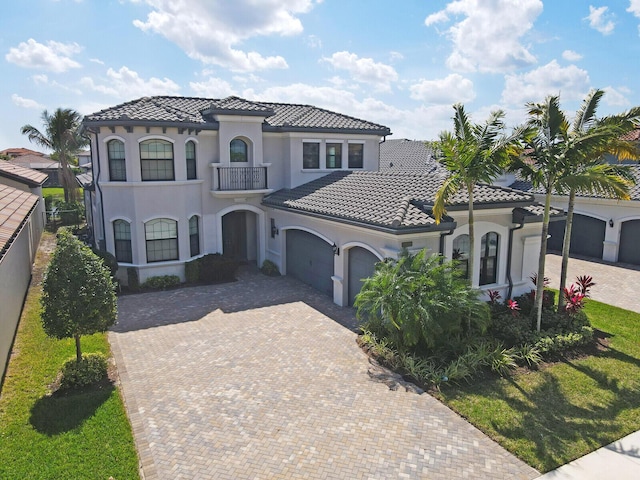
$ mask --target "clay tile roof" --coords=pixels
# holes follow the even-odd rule
[[[48,177],[47,174],[28,168],[5,161],[0,161],[0,177],[8,178],[28,185],[32,187],[36,187],[42,185]]]
[[[264,205],[296,212],[328,217],[340,221],[365,225],[370,227],[395,231],[406,229],[438,230],[451,228],[452,218],[445,219],[437,226],[431,211],[436,191],[440,188],[444,177],[421,173],[359,172],[338,171],[290,190],[285,188],[264,198]],[[486,185],[477,185],[474,189],[475,209],[523,206],[533,204],[533,196],[510,189]],[[448,205],[448,211],[467,209],[468,199],[465,192],[459,192]]]
[[[2,259],[29,216],[34,207],[38,204],[39,197],[26,191],[19,190],[9,186],[0,184],[0,261]]]
[[[325,131],[370,133],[377,135],[390,135],[389,128],[378,124],[322,109],[314,106],[264,102],[255,102],[237,97],[229,97],[222,99],[183,97],[155,96],[157,97],[145,97],[102,110],[84,117],[83,125],[114,125],[121,124],[134,125],[138,123],[150,124],[157,123],[162,125],[175,124],[175,126],[184,125],[216,129],[218,124],[210,117],[215,114],[260,115],[265,117],[264,130],[287,131],[311,131],[316,130]]]
[[[379,171],[386,171],[409,172],[444,173],[447,171],[436,161],[432,150],[424,141],[420,141],[403,139],[392,139],[380,143],[380,154]]]
[[[636,129],[622,136],[622,140],[631,141],[640,141],[640,128],[636,128]]]
[[[44,156],[44,153],[39,152],[24,148],[11,148],[0,151],[0,155],[7,155],[13,157],[25,155],[33,155]]]

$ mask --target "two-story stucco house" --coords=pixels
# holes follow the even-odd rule
[[[361,279],[369,275],[378,259],[398,256],[403,249],[422,249],[463,259],[468,254],[467,199],[462,193],[449,206],[449,216],[437,226],[431,213],[432,198],[444,178],[441,171],[411,173],[379,172],[380,145],[391,132],[387,127],[308,105],[248,101],[237,97],[221,99],[170,97],[145,97],[89,115],[82,122],[91,139],[92,178],[85,181],[91,205],[91,225],[96,245],[113,253],[121,265],[121,279],[126,268],[137,267],[141,281],[156,275],[174,274],[184,278],[184,263],[203,254],[219,252],[261,265],[266,258],[277,264],[281,272],[300,279],[329,294],[338,305],[349,305],[361,286]],[[536,268],[540,237],[540,212],[531,194],[494,186],[478,185],[476,195],[477,264],[474,285],[517,293],[530,287],[528,277]]]

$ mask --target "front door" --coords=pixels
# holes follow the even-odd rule
[[[242,261],[247,261],[247,240],[246,215],[246,211],[234,211],[223,216],[222,220],[223,254]]]

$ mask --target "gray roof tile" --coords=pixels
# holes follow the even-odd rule
[[[400,139],[390,139],[380,144],[380,171],[413,172],[442,173],[446,173],[446,170],[437,161],[434,156],[432,149],[423,141]]]
[[[410,228],[437,229],[431,210],[434,197],[442,182],[442,177],[422,173],[358,172],[339,171],[292,189],[283,189],[264,198],[263,204],[272,207],[330,217],[339,220],[363,224],[386,229],[399,230]],[[487,185],[477,185],[474,190],[475,200],[474,204],[476,209],[502,207],[527,206],[533,202],[532,196],[515,190]],[[466,209],[468,200],[466,192],[460,192],[454,196],[448,208],[449,211]],[[448,216],[438,228],[449,228],[446,224],[452,221]]]
[[[308,105],[262,102],[255,102],[236,97],[221,99],[157,96],[155,97],[145,97],[118,105],[83,117],[85,125],[118,124],[135,124],[136,122],[165,124],[170,123],[208,126],[216,129],[216,123],[207,114],[223,113],[228,114],[256,114],[266,116],[264,128],[276,130],[309,130],[352,131],[382,135],[390,135],[389,128],[375,123]]]

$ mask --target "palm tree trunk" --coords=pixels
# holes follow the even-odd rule
[[[558,307],[557,309],[560,314],[564,309],[565,305],[564,290],[566,286],[568,263],[569,256],[573,217],[576,193],[574,189],[571,189],[569,197],[565,230],[564,235],[562,254],[561,270],[560,279],[559,292]]]
[[[473,197],[473,185],[467,186],[469,203],[468,210],[469,245],[468,266],[468,271],[469,283],[473,288],[474,282],[474,259],[475,245],[474,222]]]
[[[80,363],[82,358],[80,342],[80,334],[75,333],[76,356],[77,363]]]
[[[541,239],[541,244],[537,276],[536,289],[536,327],[538,333],[541,329],[541,322],[544,291],[544,279],[548,231],[550,214],[551,188],[547,186],[546,192]]]

